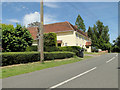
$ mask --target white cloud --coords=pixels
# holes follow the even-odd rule
[[[39,12],[33,12],[35,13],[26,14],[23,19],[23,24],[26,26],[31,23],[33,22],[40,21],[40,16]]]
[[[36,21],[40,22],[40,13],[38,12],[33,12],[35,13],[26,14],[23,19],[23,26],[24,24],[27,28],[27,25],[33,22],[37,22]],[[47,24],[54,23],[58,21],[59,20],[56,20],[54,16],[46,14],[45,16],[44,14],[44,23]]]
[[[45,2],[44,5],[47,7],[54,8],[58,8],[59,6],[54,3],[49,2]]]
[[[59,21],[55,19],[55,16],[50,15],[46,14],[44,18],[46,18],[44,20],[45,24],[48,24],[57,22]]]
[[[14,23],[19,23],[20,21],[16,19],[7,19],[7,21]]]

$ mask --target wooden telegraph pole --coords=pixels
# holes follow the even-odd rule
[[[44,48],[43,38],[44,28],[43,27],[44,23],[43,20],[44,22],[43,17],[43,0],[41,0],[40,5],[40,19],[39,32],[39,37],[38,50],[40,53],[40,60],[42,64],[44,61],[44,54],[43,51],[44,53],[44,49],[43,46]]]

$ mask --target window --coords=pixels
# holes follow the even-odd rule
[[[78,44],[75,45],[78,46]]]
[[[65,46],[67,46],[67,43],[65,43]]]

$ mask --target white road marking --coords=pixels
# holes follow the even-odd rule
[[[117,53],[116,58],[118,55]]]
[[[50,90],[54,88],[55,88],[64,84],[77,78],[82,76],[83,75],[88,73],[96,69],[98,67],[95,67],[91,69],[78,75],[69,79],[58,84],[53,86],[46,90]]]
[[[116,58],[114,56],[113,58],[105,62],[108,63],[114,59]]]

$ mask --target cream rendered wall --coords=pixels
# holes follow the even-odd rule
[[[79,33],[75,31],[68,31],[66,32],[60,32],[56,33],[57,35],[57,40],[62,40],[62,42],[61,46],[65,46],[65,43],[67,43],[67,46],[79,46],[84,48],[88,51],[86,52],[91,52],[91,46],[88,47],[90,48],[86,48],[85,44],[86,46],[86,42],[91,41],[86,38],[86,37]],[[77,33],[78,36],[76,36]]]
[[[67,46],[76,46],[75,38],[74,33],[74,31],[69,31],[65,32],[60,32],[56,33],[57,35],[57,40],[62,40],[62,45],[60,46],[65,46],[65,43],[67,43]]]
[[[87,52],[91,52],[91,47],[90,45],[88,49],[87,47]]]
[[[74,31],[74,35],[76,42],[76,46],[79,46],[84,48],[88,51],[86,52],[91,52],[91,46],[88,47],[90,48],[86,48],[85,44],[86,46],[86,42],[91,41],[84,36],[76,31]]]

